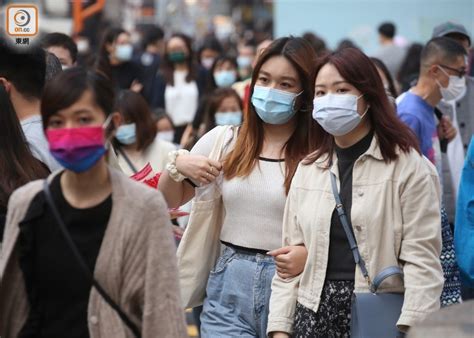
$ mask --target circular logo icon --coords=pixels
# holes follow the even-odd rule
[[[20,9],[15,13],[14,18],[15,25],[22,27],[26,26],[30,23],[31,19],[31,17],[27,10]]]

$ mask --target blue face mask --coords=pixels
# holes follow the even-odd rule
[[[295,114],[294,105],[296,97],[303,92],[297,94],[285,91],[259,86],[255,86],[254,89],[251,101],[258,115],[265,123],[278,125],[287,123]]]
[[[129,61],[132,59],[133,51],[133,46],[130,44],[125,44],[123,45],[118,45],[116,46],[115,55],[116,58],[121,61]]]
[[[217,112],[215,115],[215,121],[216,125],[232,125],[236,126],[241,124],[242,122],[242,112],[238,111],[236,112]]]
[[[122,125],[118,128],[115,136],[120,143],[126,145],[130,145],[136,142],[136,126],[135,122],[130,124]]]
[[[214,79],[218,87],[229,87],[236,82],[236,75],[235,71],[219,71],[215,73],[214,74]]]

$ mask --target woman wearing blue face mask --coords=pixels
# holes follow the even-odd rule
[[[212,92],[210,96],[207,98],[205,106],[203,109],[203,122],[197,125],[184,148],[187,149],[191,149],[195,144],[199,138],[213,129],[217,126],[227,126],[225,125],[239,126],[242,124],[243,114],[243,103],[236,91],[230,88],[218,88]]]
[[[122,117],[122,123],[118,128],[115,137],[116,141],[114,145],[115,153],[118,157],[118,163],[122,171],[126,174],[130,176],[141,170],[149,162],[155,172],[162,172],[165,168],[167,161],[167,156],[169,152],[176,149],[175,144],[161,140],[157,136],[157,126],[153,120],[152,115],[146,102],[142,96],[129,90],[126,90],[119,93],[117,101],[116,108]]]
[[[121,28],[111,28],[105,32],[100,48],[99,56],[97,61],[96,68],[110,78],[118,89],[130,89],[136,92],[140,92],[143,86],[141,85],[142,79],[142,73],[141,68],[136,62],[132,61],[133,49],[129,33]]]
[[[201,320],[201,337],[266,337],[266,330],[271,281],[276,271],[285,279],[296,275],[302,270],[301,262],[305,260],[306,250],[300,246],[281,248],[281,223],[286,194],[298,162],[307,154],[315,149],[315,124],[311,119],[311,102],[313,95],[313,67],[315,60],[314,51],[308,43],[300,38],[289,37],[276,40],[262,53],[256,65],[251,85],[252,105],[244,116],[242,125],[235,133],[223,126],[219,126],[203,136],[189,154],[184,151],[171,154],[167,172],[162,175],[159,185],[170,207],[177,207],[189,201],[195,194],[195,189],[184,180],[185,176],[197,184],[206,185],[221,177],[221,183],[217,183],[222,194],[221,210],[226,212],[220,230],[215,236],[223,246],[223,252],[215,265],[209,276],[202,277],[208,282]],[[220,161],[209,158],[212,149],[224,136],[226,146]],[[196,263],[211,257],[196,257]],[[195,246],[208,245],[196,241]]]
[[[107,166],[105,155],[108,142],[113,136],[120,117],[114,110],[114,90],[108,79],[101,75],[76,68],[64,71],[46,85],[41,104],[43,123],[52,155],[65,169],[52,175],[45,180],[35,181],[17,190],[10,198],[4,242],[0,259],[0,336],[5,337],[151,337],[186,337],[183,311],[180,305],[174,245],[168,213],[165,202],[159,193],[143,184],[134,181]]]
[[[213,84],[213,88],[224,88],[231,87],[235,82],[240,81],[238,73],[238,68],[237,61],[233,58],[225,56],[216,59],[211,69],[212,79],[211,83]]]
[[[439,260],[441,249],[440,189],[436,169],[421,155],[414,135],[396,116],[384,90],[382,82],[372,61],[358,49],[346,48],[324,57],[316,68],[315,92],[313,117],[318,124],[318,150],[306,158],[298,168],[289,192],[283,224],[283,237],[286,245],[304,244],[310,253],[302,275],[290,280],[277,277],[273,280],[268,332],[275,337],[350,337],[351,299],[354,292],[369,292],[369,285],[381,271],[389,267],[398,267],[403,270],[404,277],[392,276],[384,281],[377,292],[389,292],[404,293],[404,304],[396,327],[387,327],[387,336],[397,329],[404,331],[440,307],[440,296],[443,284],[443,276]],[[354,237],[363,262],[355,263],[354,245],[349,245],[348,233]],[[337,213],[335,195],[339,195],[338,208],[342,208],[348,220],[347,228]]]

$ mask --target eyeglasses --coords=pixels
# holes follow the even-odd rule
[[[461,69],[458,69],[441,64],[439,66],[443,68],[447,69],[456,73],[459,78],[463,78],[466,75],[467,71],[463,66]]]

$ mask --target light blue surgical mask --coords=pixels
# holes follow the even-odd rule
[[[334,136],[340,136],[348,134],[358,126],[368,111],[369,105],[362,116],[358,113],[357,105],[358,101],[363,95],[358,96],[351,94],[334,94],[330,93],[323,96],[314,98],[313,105],[313,119],[317,121],[325,131]]]
[[[123,45],[118,45],[116,46],[115,55],[116,58],[121,61],[130,61],[132,58],[133,50],[133,46],[130,44],[125,44]]]
[[[229,87],[236,82],[236,75],[235,71],[230,71],[224,70],[226,71],[219,71],[215,73],[214,74],[214,78],[215,82],[218,87]]]
[[[119,128],[118,128],[115,136],[120,143],[126,145],[130,145],[135,143],[136,141],[136,124],[134,123],[130,123],[132,124],[127,124],[119,126]]]
[[[303,92],[297,94],[289,92],[266,87],[260,86],[255,86],[254,89],[251,101],[258,115],[265,123],[278,125],[287,123],[296,113],[294,106],[296,97]]]
[[[246,68],[250,67],[252,63],[252,59],[248,56],[239,56],[237,59],[238,67],[241,68]]]
[[[242,113],[241,111],[237,111],[235,112],[217,112],[215,115],[215,121],[216,125],[232,125],[236,126],[241,124],[242,122]]]

